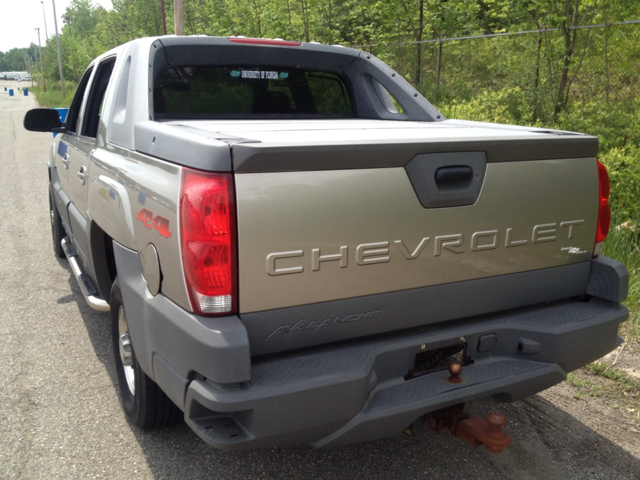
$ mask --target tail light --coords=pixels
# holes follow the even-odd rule
[[[609,232],[611,220],[611,213],[608,201],[610,192],[610,185],[609,176],[606,167],[598,161],[597,161],[599,181],[599,204],[597,230],[594,249],[594,257],[600,254],[603,244]]]
[[[192,308],[196,313],[208,315],[236,313],[237,305],[236,273],[237,269],[234,193],[232,176],[228,174],[215,174],[184,168],[180,206],[181,244],[184,273]]]

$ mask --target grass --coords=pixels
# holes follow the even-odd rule
[[[640,338],[640,250],[639,246],[640,228],[640,223],[634,223],[624,222],[613,227],[605,243],[603,251],[603,255],[617,260],[623,263],[629,272],[629,294],[625,304],[630,311],[629,320],[621,326],[627,339],[634,340]]]
[[[575,397],[580,400],[590,396],[602,398],[608,406],[614,409],[625,409],[632,414],[635,421],[640,425],[640,380],[633,378],[624,371],[600,362],[595,362],[573,373],[568,375],[567,382],[576,389]]]
[[[66,93],[65,98],[63,98],[59,84],[48,84],[46,93],[41,86],[30,87],[30,92],[35,95],[40,106],[48,108],[68,108],[72,100],[75,89],[75,85],[66,85],[65,92]]]

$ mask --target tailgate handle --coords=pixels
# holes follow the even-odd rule
[[[413,188],[422,206],[427,209],[466,206],[475,204],[480,195],[485,176],[487,164],[485,151],[456,151],[454,152],[428,153],[415,155],[404,167]]]
[[[473,178],[473,169],[468,166],[453,166],[449,167],[443,167],[436,170],[435,175],[435,182],[439,190],[444,190],[446,191],[467,189],[471,186],[471,182]]]

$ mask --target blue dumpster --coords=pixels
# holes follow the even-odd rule
[[[54,111],[55,109],[58,113],[60,120],[61,123],[64,123],[66,119],[67,114],[69,109],[67,108],[53,108]],[[53,133],[54,138],[57,134],[58,133]]]
[[[24,88],[23,91],[24,96],[28,96],[28,88]]]
[[[9,89],[9,96],[14,96],[14,92],[13,89]]]

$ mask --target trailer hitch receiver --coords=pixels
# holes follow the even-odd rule
[[[499,453],[511,444],[511,438],[502,432],[506,423],[505,418],[502,414],[494,412],[489,415],[487,420],[477,417],[470,417],[464,410],[464,404],[458,404],[430,412],[417,420],[404,431],[403,435],[409,437],[419,436],[427,426],[439,436],[443,429],[449,430],[453,436],[457,436],[473,446],[486,445],[488,452]],[[454,384],[463,383],[462,372],[462,365],[458,362],[452,362],[448,368],[450,376],[444,380]]]
[[[464,405],[454,405],[454,406],[434,411],[427,414],[424,419],[425,426],[427,425],[439,435],[443,429],[449,430],[452,435],[459,437],[471,445],[476,447],[484,444],[489,452],[495,453],[499,453],[511,444],[511,439],[505,434],[502,431],[506,423],[503,415],[499,413],[491,413],[487,420],[477,417],[471,417],[463,411]]]
[[[506,423],[503,414],[493,412],[489,415],[486,421],[479,417],[473,417],[458,422],[456,431],[456,435],[460,437],[472,446],[486,445],[488,451],[494,453],[499,453],[511,443],[510,437],[501,432]]]

